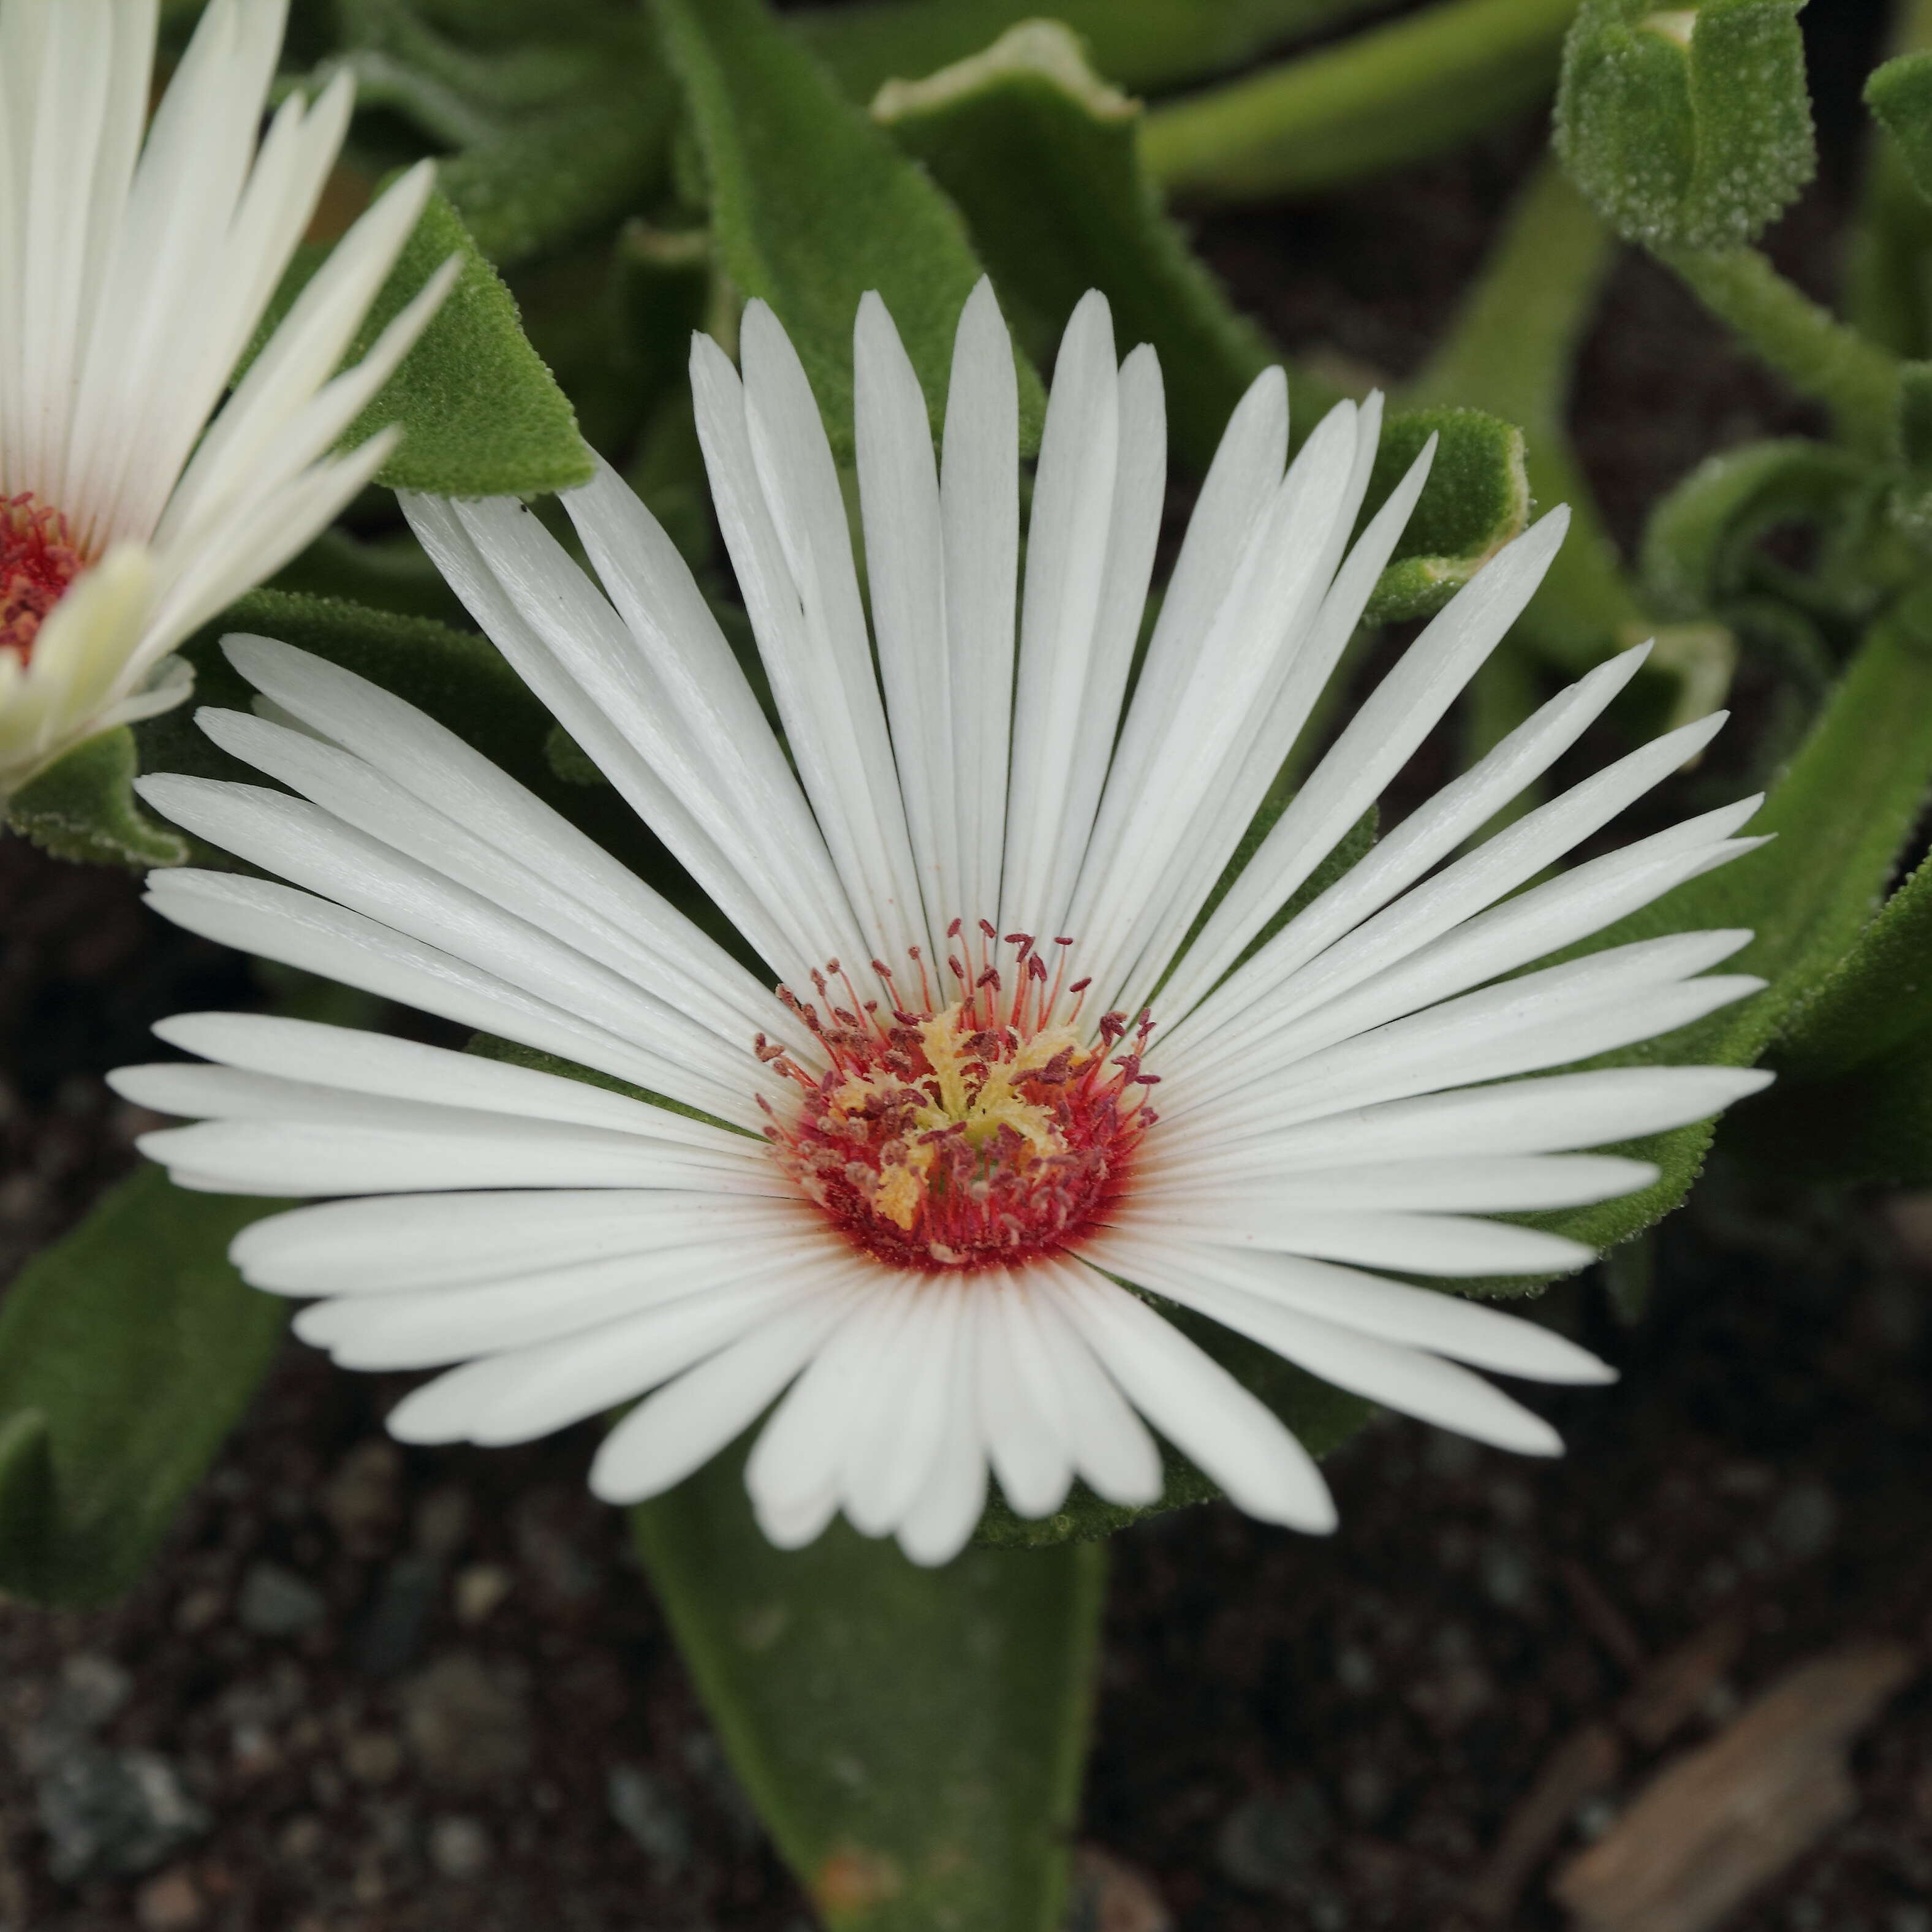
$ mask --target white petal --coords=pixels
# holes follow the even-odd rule
[[[1150,1227],[1172,1234],[1184,1228],[1193,1238],[1241,1252],[1280,1252],[1441,1276],[1538,1274],[1579,1268],[1594,1258],[1592,1250],[1564,1237],[1508,1223],[1442,1214],[1312,1212],[1285,1216],[1279,1226],[1253,1227],[1224,1221],[1212,1231],[1155,1212],[1124,1217],[1124,1226]]]
[[[670,1141],[729,1160],[764,1158],[760,1142],[575,1079],[428,1045],[346,1028],[261,1014],[182,1014],[156,1023],[156,1036],[186,1052],[253,1072],[357,1093],[575,1124]],[[160,1111],[195,1114],[202,1108],[143,1100]],[[154,1070],[188,1074],[194,1069]]]
[[[1018,403],[1013,352],[988,280],[982,278],[962,310],[956,334],[944,434],[940,484],[951,713],[956,732],[961,917],[991,916],[999,901],[1008,781],[1018,566]]]
[[[1124,1230],[1109,1230],[1100,1235],[1085,1251],[1093,1264],[1174,1299],[1190,1283],[1211,1284],[1409,1348],[1425,1349],[1498,1372],[1552,1383],[1589,1384],[1614,1381],[1614,1372],[1587,1352],[1547,1328],[1454,1293],[1394,1282],[1345,1267],[1298,1256],[1243,1252],[1201,1242],[1172,1242]]]
[[[1231,1150],[1190,1152],[1185,1128],[1176,1130],[1161,1151],[1159,1171],[1163,1180],[1178,1186],[1191,1181],[1226,1184],[1325,1169],[1331,1162],[1430,1159],[1454,1149],[1468,1157],[1550,1154],[1618,1142],[1706,1118],[1772,1083],[1771,1074],[1756,1070],[1690,1066],[1619,1068],[1513,1082],[1338,1112]]]
[[[877,1388],[878,1370],[911,1298],[893,1291],[910,1285],[887,1276],[878,1288],[860,1298],[782,1400],[755,1442],[746,1464],[746,1481],[759,1522],[782,1546],[790,1546],[788,1525],[800,1529],[800,1541],[810,1541],[836,1510],[845,1447],[865,1396]]]
[[[1215,910],[1166,989],[1171,1024],[1211,988],[1286,898],[1317,867],[1434,727],[1534,594],[1568,527],[1568,513],[1559,508],[1497,554],[1430,625],[1342,731]]]
[[[148,874],[147,902],[171,922],[212,939],[554,1054],[638,1084],[646,1078],[644,1058],[617,1040],[446,954],[405,939],[376,922],[272,881],[185,869]]]
[[[1250,1516],[1318,1534],[1333,1529],[1336,1516],[1324,1482],[1306,1452],[1274,1415],[1240,1383],[1138,1298],[1090,1270],[1075,1284],[1070,1282],[1058,1304],[1136,1408]]]
[[[1153,1503],[1161,1495],[1165,1477],[1158,1448],[1136,1412],[1062,1312],[1051,1288],[1031,1297],[1036,1334],[1054,1372],[1076,1470],[1092,1490],[1106,1501],[1130,1507]],[[1065,1263],[1036,1263],[1030,1271],[1064,1283],[1072,1270]]]
[[[382,1294],[356,1294],[305,1308],[296,1318],[296,1331],[304,1341],[328,1348],[342,1366],[377,1370],[424,1368],[528,1348],[695,1295],[705,1295],[748,1279],[772,1279],[788,1274],[797,1257],[783,1229],[742,1228],[728,1240],[702,1226],[667,1232],[664,1247],[652,1253],[467,1286]]]
[[[1037,1517],[1052,1514],[1064,1498],[1073,1474],[1070,1454],[1059,1419],[1057,1390],[1034,1347],[1025,1303],[1033,1292],[1024,1280],[990,1270],[981,1292],[978,1322],[980,1430],[991,1466],[1009,1505],[1023,1516]]]
[[[716,506],[800,775],[862,926],[895,958],[928,938],[897,777],[859,593],[842,491],[817,404],[794,349],[766,305],[754,300],[741,317],[742,386],[706,338],[694,338],[693,374],[700,435]]]
[[[875,292],[861,299],[854,336],[855,428],[857,465],[872,619],[899,780],[921,890],[935,924],[943,928],[952,917],[986,916],[988,908],[962,902],[957,843],[957,794],[946,625],[946,593],[939,485],[924,394],[893,324]]]
[[[1466,1369],[1417,1350],[1363,1335],[1328,1322],[1226,1288],[1190,1282],[1168,1286],[1170,1294],[1340,1388],[1495,1446],[1522,1453],[1551,1455],[1560,1453],[1561,1441],[1547,1423]]]
[[[1423,804],[1303,911],[1269,944],[1264,956],[1238,970],[1214,995],[1166,1033],[1200,1036],[1270,987],[1285,982],[1304,964],[1390,902],[1480,828],[1551,766],[1607,707],[1649,655],[1646,644],[1618,655],[1551,700],[1473,766]],[[1176,975],[1184,996],[1194,968],[1184,962]]]
[[[754,1195],[776,1193],[788,1184],[776,1168],[725,1167],[684,1151],[591,1130],[439,1110],[421,1129],[269,1118],[217,1120],[144,1134],[136,1143],[149,1157],[181,1173],[214,1178],[233,1192],[300,1196],[506,1187],[702,1187]]]
[[[928,1567],[949,1562],[962,1548],[982,1515],[986,1494],[987,1467],[978,1428],[979,1322],[983,1312],[983,1294],[976,1283],[968,1282],[962,1299],[959,1331],[955,1340],[938,1450],[919,1494],[898,1525],[898,1541],[910,1561]]]
[[[1076,306],[1064,332],[1054,369],[1034,494],[1022,604],[1000,926],[1050,937],[1060,913],[1047,899],[1055,859],[1069,837],[1084,843],[1088,826],[1070,822],[1069,794],[1076,740],[1093,726],[1082,711],[1103,592],[1119,448],[1119,388],[1109,314],[1105,298],[1090,290]]]
[[[242,674],[304,727],[343,746],[374,772],[485,842],[520,874],[543,878],[622,929],[683,986],[705,989],[749,1027],[780,1032],[776,1006],[764,988],[712,940],[582,832],[434,719],[370,682],[322,659],[265,638],[232,635],[224,640],[224,654]],[[316,770],[278,760],[272,773],[297,790]]]
[[[590,1481],[593,1492],[607,1502],[625,1505],[664,1492],[700,1467],[751,1424],[808,1360],[847,1305],[847,1299],[834,1291],[820,1294],[767,1322],[639,1404],[606,1438],[593,1461]]]
[[[1260,1183],[1243,1184],[1216,1176],[1172,1177],[1162,1166],[1135,1189],[1131,1209],[1196,1226],[1282,1229],[1304,1213],[1436,1210],[1478,1214],[1531,1211],[1588,1204],[1634,1192],[1655,1181],[1658,1171],[1648,1163],[1609,1155],[1432,1157],[1317,1167],[1288,1177],[1273,1173]]]
[[[1638,1040],[1660,1036],[1762,988],[1762,981],[1742,974],[1690,978],[1738,948],[1745,934],[1691,933],[1618,946],[1464,994],[1334,1044],[1296,1063],[1292,1078],[1269,1082],[1254,1092],[1221,1101],[1192,1124],[1178,1119],[1186,1090],[1177,1082],[1156,1132],[1186,1128],[1196,1148],[1268,1134],[1336,1111],[1579,1062]]]
[[[881,1535],[896,1528],[914,1504],[938,1458],[946,1421],[946,1396],[962,1326],[961,1316],[966,1292],[960,1282],[941,1280],[914,1291],[912,1312],[898,1335],[889,1378],[893,1396],[875,1414],[873,1429],[849,1438],[841,1479],[845,1511],[854,1526],[868,1535]]]
[[[751,1282],[711,1295],[692,1296],[578,1335],[466,1364],[415,1390],[391,1412],[387,1426],[397,1439],[415,1443],[466,1440],[496,1446],[534,1439],[645,1392],[808,1298],[814,1291],[803,1280]]]
[[[755,1102],[755,1063],[646,992],[537,928],[302,802],[256,788],[159,774],[136,782],[140,794],[175,821],[408,940],[436,948],[534,998],[566,1010],[583,1028],[626,1042],[641,1085],[755,1131],[762,1124]]]

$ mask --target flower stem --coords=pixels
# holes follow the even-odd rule
[[[1626,641],[1621,633],[1645,634],[1646,613],[1630,585],[1572,449],[1565,421],[1576,356],[1594,310],[1615,250],[1612,237],[1552,159],[1546,158],[1514,207],[1450,332],[1402,400],[1409,406],[1452,404],[1484,409],[1516,424],[1525,433],[1530,489],[1540,509],[1567,502],[1572,512],[1571,532],[1518,629],[1521,639],[1553,667],[1572,675],[1588,668]]]
[[[1142,152],[1151,176],[1170,192],[1238,200],[1269,197],[1329,185],[1434,153],[1503,117],[1532,106],[1554,87],[1562,37],[1574,11],[1574,0],[1443,0],[1443,4],[1355,36],[1331,48],[1150,110],[1142,128]]]
[[[809,8],[788,15],[787,23],[855,100],[868,103],[888,80],[916,80],[980,51],[1012,26],[1042,13],[1062,20],[1086,43],[1094,67],[1111,80],[1136,90],[1156,90],[1232,69],[1283,41],[1333,29],[1377,0],[1059,0],[1050,7],[1034,0],[867,0],[865,4]]]
[[[1888,453],[1892,444],[1900,374],[1898,360],[1842,322],[1779,274],[1766,258],[1756,250],[1701,250],[1667,247],[1658,250],[1659,257],[1680,275],[1706,306],[1728,323],[1799,391],[1828,406],[1846,442],[1876,456]]]

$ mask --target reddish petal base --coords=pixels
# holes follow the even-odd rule
[[[86,563],[60,514],[27,493],[0,500],[0,650],[13,650],[25,662],[40,625]]]
[[[914,952],[923,995],[916,1006],[861,1000],[836,961],[813,976],[817,1004],[779,994],[821,1046],[830,1066],[815,1076],[760,1037],[759,1057],[797,1089],[795,1106],[772,1108],[768,1135],[787,1170],[854,1246],[893,1267],[931,1274],[1018,1264],[1068,1250],[1102,1219],[1128,1184],[1138,1144],[1154,1120],[1139,1061],[1153,1023],[1143,1015],[1125,1052],[1115,1053],[1130,1031],[1124,1015],[1105,1016],[1090,1042],[1076,1030],[1084,981],[1062,990],[1027,934],[1007,935],[1016,954],[1004,976],[992,962],[996,929],[982,921],[976,974],[956,921],[947,966],[958,997],[944,1005],[932,998],[924,964]],[[896,993],[890,970],[876,961],[873,970]]]

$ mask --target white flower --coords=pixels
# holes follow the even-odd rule
[[[201,625],[302,549],[371,476],[393,443],[385,434],[339,460],[325,454],[406,352],[448,286],[448,264],[351,371],[334,372],[420,214],[431,184],[428,164],[399,180],[344,237],[218,414],[216,410],[308,223],[346,129],[353,91],[344,78],[310,104],[287,100],[256,146],[286,14],[286,0],[211,0],[143,141],[156,36],[157,0],[0,0],[0,802],[77,742],[103,730],[170,708],[188,694],[189,668],[168,654]]]
[[[1122,711],[1159,526],[1166,463],[1160,377],[1146,348],[1118,365],[1105,302],[1082,303],[1060,354],[1034,495],[1017,645],[1016,405],[1010,343],[983,284],[962,317],[940,466],[918,382],[881,304],[867,298],[856,337],[859,471],[878,680],[832,457],[797,357],[767,309],[746,311],[742,380],[713,343],[694,344],[696,406],[717,506],[797,772],[671,544],[610,471],[565,499],[606,595],[517,502],[410,502],[415,527],[489,634],[788,992],[767,986],[584,836],[431,720],[355,675],[260,638],[228,647],[273,715],[202,714],[210,736],[290,791],[175,777],[143,781],[156,808],[288,884],[200,872],[152,874],[152,902],[179,924],[650,1089],[708,1120],[532,1067],[280,1018],[200,1014],[158,1030],[213,1062],[126,1070],[123,1094],[198,1121],[142,1143],[190,1187],[358,1198],[284,1212],[244,1232],[233,1254],[258,1286],[311,1298],[298,1332],[362,1368],[461,1364],[408,1396],[389,1419],[404,1440],[514,1442],[650,1394],[604,1439],[592,1484],[618,1502],[664,1490],[776,1405],[746,1472],[759,1520],[781,1544],[812,1539],[837,1510],[928,1563],[957,1551],[981,1514],[988,1466],[1018,1510],[1052,1512],[1076,1474],[1105,1498],[1144,1504],[1162,1486],[1152,1425],[1259,1518],[1322,1531],[1334,1510],[1313,1462],[1270,1412],[1124,1282],[1200,1312],[1346,1388],[1491,1443],[1552,1453],[1548,1425],[1460,1364],[1556,1382],[1604,1380],[1600,1362],[1543,1326],[1371,1271],[1529,1275],[1587,1260],[1575,1242],[1482,1216],[1605,1200],[1654,1178],[1634,1160],[1575,1152],[1703,1118],[1762,1083],[1752,1072],[1656,1066],[1540,1074],[1685,1024],[1760,984],[1703,974],[1747,935],[1688,933],[1508,976],[1740,851],[1749,800],[1530,885],[1713,735],[1708,719],[1625,757],[1459,858],[1464,842],[1575,743],[1636,670],[1640,650],[1593,670],[1424,806],[1257,950],[1271,920],[1414,752],[1531,595],[1562,535],[1558,512],[1503,552],[1412,646],[1309,778],[1232,888],[1192,930],[1360,614],[1424,479],[1425,455],[1346,557],[1377,437],[1378,404],[1337,407],[1287,468],[1285,384],[1264,374],[1238,410],[1194,513],[1132,698]]]

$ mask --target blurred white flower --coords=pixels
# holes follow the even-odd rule
[[[326,453],[391,374],[446,292],[454,265],[447,264],[352,370],[336,370],[420,214],[431,185],[428,164],[399,179],[344,238],[225,404],[221,400],[312,215],[347,128],[352,88],[340,79],[311,104],[291,98],[260,130],[284,22],[286,0],[212,0],[146,135],[157,27],[157,0],[0,0],[0,802],[74,745],[99,731],[177,704],[190,688],[188,668],[168,655],[197,627],[279,568],[317,534],[382,463],[393,438],[380,435],[340,459]]]

